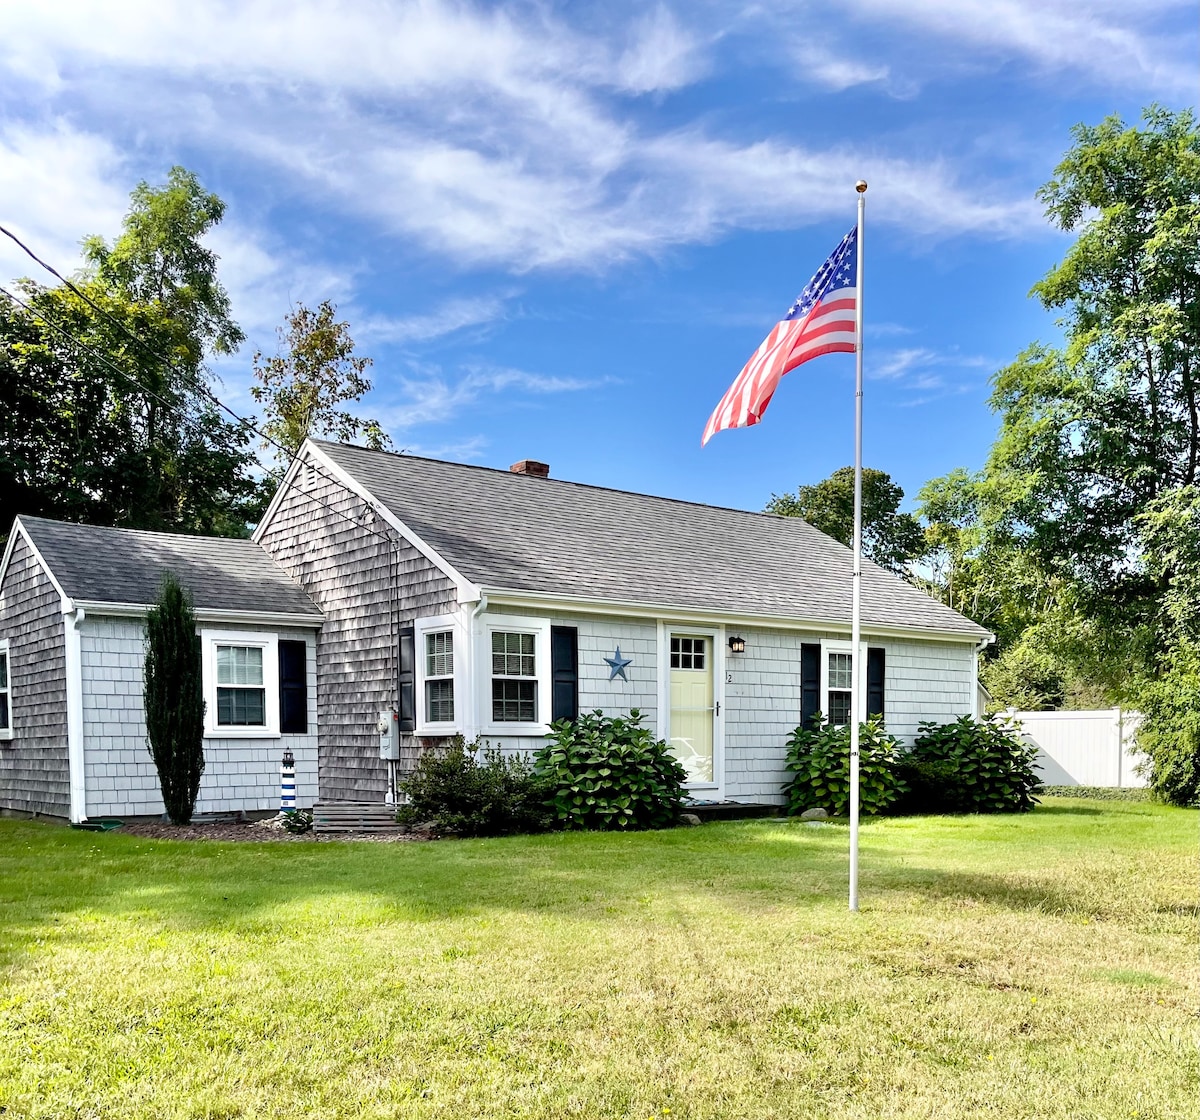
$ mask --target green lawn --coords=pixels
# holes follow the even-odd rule
[[[7,1117],[653,1117],[1196,1117],[1200,1091],[1197,1039],[1197,814],[1145,804],[1052,799],[1028,817],[896,819],[863,826],[862,913],[845,913],[846,829],[756,821],[632,836],[584,835],[425,844],[227,844],[163,842],[0,820],[0,1112]]]

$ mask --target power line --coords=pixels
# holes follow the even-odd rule
[[[178,409],[178,402],[171,402],[113,362],[109,356],[80,338],[42,312],[36,310],[0,284],[0,292],[13,304],[21,308],[30,315],[41,320],[53,331],[75,346],[85,351],[105,365],[136,390],[172,410]],[[313,502],[328,512],[340,517],[348,523],[382,539],[396,543],[391,533],[385,533],[362,524],[358,519],[328,504],[313,494],[297,488],[294,479],[289,482],[286,471],[279,487],[290,489]],[[248,419],[241,417],[205,388],[205,395],[233,416],[246,429],[269,438]],[[184,414],[181,418],[181,423],[199,434],[204,434],[196,420]],[[145,347],[151,353],[155,352],[135,335],[123,327],[118,320],[113,319],[128,334]],[[54,275],[59,276],[56,270],[43,262],[26,249],[35,260]],[[72,290],[78,292],[77,288],[68,281],[63,281]],[[155,355],[173,369],[175,368],[168,360]],[[94,303],[84,297],[90,306],[97,307]],[[319,468],[320,464],[310,462],[311,466]],[[1,225],[0,230],[12,237]],[[287,449],[276,443],[286,454]]]

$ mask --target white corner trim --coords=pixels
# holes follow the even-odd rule
[[[85,617],[84,608],[75,608],[63,612],[64,630],[64,653],[69,784],[69,810],[71,823],[78,823],[86,819],[86,775],[85,771],[81,639],[79,628]]]
[[[318,461],[344,486],[371,507],[378,515],[407,540],[428,560],[441,570],[456,585],[460,602],[477,601],[481,596],[481,589],[465,577],[447,560],[398,517],[364,485],[336,463],[316,445],[306,441],[301,450],[308,449],[314,460]]]
[[[23,539],[59,595],[64,612],[73,609],[71,597],[67,595],[61,584],[40,552],[18,515],[14,522],[13,531],[10,535],[3,558],[0,562],[0,586],[2,588],[18,535]]]

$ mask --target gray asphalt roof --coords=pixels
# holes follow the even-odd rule
[[[762,514],[337,444],[313,442],[469,580],[490,590],[543,592],[566,597],[845,623],[851,614],[852,551],[799,519]],[[988,631],[878,566],[865,561],[862,594],[863,623],[960,633],[966,638],[981,639]]]
[[[269,612],[314,617],[321,613],[302,588],[277,566],[261,547],[251,540],[207,537],[84,525],[23,516],[19,519],[68,597],[86,601],[148,605],[155,601],[163,573],[171,570],[192,595],[196,609]]]

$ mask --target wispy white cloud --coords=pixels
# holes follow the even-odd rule
[[[967,392],[978,385],[980,371],[994,369],[995,363],[983,356],[963,354],[955,350],[941,351],[926,347],[914,346],[887,351],[865,363],[865,373],[870,380],[889,382],[898,389],[911,395],[900,402],[902,406],[914,407],[934,400]]]
[[[611,379],[587,379],[540,374],[508,367],[478,365],[465,367],[460,376],[449,377],[435,367],[419,367],[415,376],[388,377],[385,373],[376,378],[377,388],[376,398],[384,403],[375,409],[385,427],[394,433],[450,420],[486,396],[500,397],[508,404],[516,404],[537,397],[590,390],[611,383]]]
[[[452,298],[428,311],[409,315],[371,315],[362,320],[361,338],[366,342],[377,341],[387,343],[424,343],[469,329],[480,329],[505,318],[509,311],[509,301],[516,292],[466,298]]]

